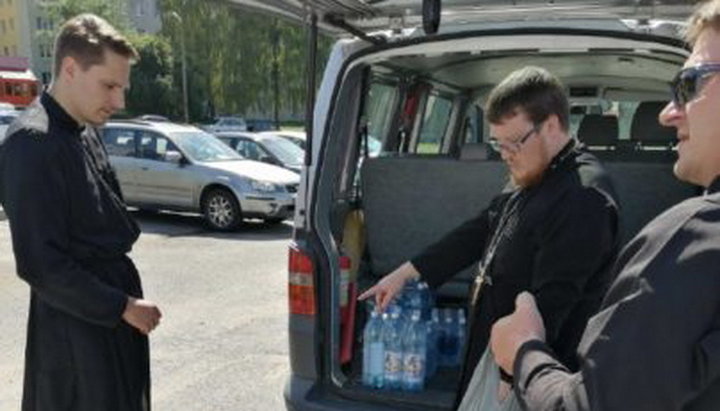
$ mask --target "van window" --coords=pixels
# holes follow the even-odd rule
[[[381,151],[382,144],[386,139],[393,115],[398,95],[397,88],[388,84],[375,82],[370,85],[368,92],[365,108],[365,117],[368,135],[368,144],[369,156],[374,157]]]
[[[424,111],[422,123],[418,143],[415,148],[415,152],[421,154],[439,154],[442,146],[442,141],[446,131],[449,122],[452,105],[450,100],[434,94],[431,94],[428,98]]]
[[[481,143],[483,139],[484,124],[483,111],[478,105],[473,104],[468,111],[465,118],[463,126],[463,143]]]

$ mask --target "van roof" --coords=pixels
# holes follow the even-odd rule
[[[663,0],[661,4],[655,1],[621,0],[609,0],[600,2],[596,0],[529,0],[521,2],[514,0],[439,0],[435,3],[440,5],[441,15],[440,28],[487,21],[530,20],[551,17],[558,20],[567,19],[610,17],[618,19],[627,19],[646,20],[650,19],[683,20],[690,14],[694,6],[686,0]],[[303,22],[311,9],[318,15],[320,28],[332,34],[342,35],[353,30],[366,33],[382,30],[421,27],[423,22],[423,0],[346,0],[338,1],[316,0],[223,0],[239,7],[269,13]]]

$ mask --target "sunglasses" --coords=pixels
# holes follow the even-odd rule
[[[720,63],[707,63],[685,68],[679,71],[671,83],[671,90],[673,102],[677,107],[683,108],[689,102],[693,100],[704,85],[707,78],[711,75],[720,72]]]
[[[489,143],[492,149],[497,152],[505,151],[511,153],[518,153],[521,149],[523,144],[535,133],[539,131],[538,125],[534,125],[532,129],[522,136],[506,143],[501,143],[497,138],[493,137],[489,138]]]

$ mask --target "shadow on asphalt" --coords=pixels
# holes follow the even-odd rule
[[[189,213],[154,212],[150,211],[138,211],[130,210],[131,215],[135,218],[144,234],[153,234],[171,237],[205,237],[222,239],[237,240],[269,241],[283,239],[290,239],[293,229],[291,219],[278,224],[267,224],[259,220],[246,220],[237,230],[230,232],[216,232],[207,228],[201,216]]]

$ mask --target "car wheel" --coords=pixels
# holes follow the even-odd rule
[[[242,214],[240,206],[237,200],[233,194],[227,190],[223,189],[213,189],[204,196],[203,200],[202,209],[206,223],[214,230],[225,231],[229,231],[238,227],[242,221]]]

